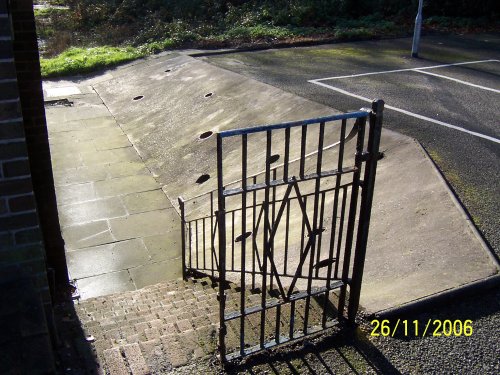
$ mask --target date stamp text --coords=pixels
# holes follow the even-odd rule
[[[375,319],[371,321],[372,330],[370,336],[378,337],[379,336],[385,337],[399,335],[418,337],[434,336],[435,337],[443,336],[448,337],[452,336],[456,337],[465,336],[470,337],[473,333],[473,327],[472,320],[454,320],[428,319],[427,322],[421,322],[417,320],[399,319],[395,321]]]

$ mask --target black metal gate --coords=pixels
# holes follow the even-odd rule
[[[344,319],[353,321],[358,310],[382,124],[383,100],[373,101],[372,109],[309,120],[220,132],[217,136],[217,189],[204,195],[186,200],[179,198],[182,220],[183,276],[198,272],[208,273],[218,282],[220,311],[219,350],[222,360],[231,360],[329,328]]]

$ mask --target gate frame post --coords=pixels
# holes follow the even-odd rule
[[[373,198],[377,165],[378,159],[383,117],[384,101],[379,99],[372,102],[372,110],[369,117],[369,121],[370,127],[367,148],[367,159],[365,167],[360,209],[358,229],[354,259],[353,264],[353,271],[350,286],[350,290],[348,310],[348,319],[350,323],[354,323],[357,312],[359,308],[359,304],[368,238],[370,220]]]
[[[218,294],[219,308],[219,349],[221,362],[224,363],[226,359],[226,351],[225,338],[227,331],[226,332],[225,315],[225,309],[226,297],[225,293],[226,275],[226,235],[225,212],[225,201],[223,181],[222,141],[222,137],[218,132],[217,137],[217,180],[218,202],[218,211],[217,211],[219,230],[219,290]]]
[[[186,224],[185,217],[185,201],[183,197],[179,195],[178,200],[181,217],[181,245],[182,267],[182,276],[183,280],[187,280],[187,271],[185,255],[186,255],[186,235],[185,228]]]

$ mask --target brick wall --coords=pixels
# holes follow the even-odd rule
[[[13,23],[14,40],[12,44],[17,75],[17,83],[22,112],[23,122],[34,193],[39,215],[43,219],[40,223],[45,246],[48,268],[54,271],[54,280],[61,290],[68,285],[68,280],[64,246],[59,223],[51,162],[41,80],[39,56],[32,0],[11,0],[10,10]],[[26,165],[16,165],[20,174]],[[36,237],[38,233],[28,233],[24,236],[32,235]]]
[[[47,270],[51,268],[58,284],[67,284],[67,275],[63,245],[58,222],[45,119],[32,1],[16,0],[0,0],[0,374],[16,373],[51,373],[54,369],[53,346],[55,335],[52,317],[52,295],[49,286],[56,283],[49,282]]]

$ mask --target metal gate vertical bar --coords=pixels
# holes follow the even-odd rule
[[[215,266],[214,268],[215,244],[215,236],[216,226],[215,228],[213,217],[214,219],[214,194],[212,190],[210,193],[210,216],[211,230],[210,234],[211,246],[211,252],[210,250],[211,258],[211,275],[213,279],[214,277],[214,272]]]
[[[240,354],[244,356],[245,342],[245,302],[246,294],[245,273],[246,251],[246,219],[247,175],[247,135],[243,133],[242,138],[242,182],[241,213],[241,231],[242,235],[241,246],[241,272],[240,311]]]
[[[192,268],[192,250],[192,227],[191,220],[188,224],[188,229],[189,247],[188,257],[189,259],[189,268]]]
[[[285,131],[285,151],[283,169],[283,181],[288,181],[288,175],[289,161],[290,141],[290,128],[286,128]]]
[[[307,126],[303,124],[302,129],[301,141],[300,158],[299,175],[302,180],[304,178],[305,162],[306,149],[307,135]]]
[[[186,261],[186,229],[185,206],[185,202],[183,198],[179,196],[178,201],[180,209],[181,219],[181,243],[182,265],[182,278],[187,281],[187,275],[186,270],[187,272]]]
[[[198,230],[198,220],[195,220],[195,246],[196,252],[195,256],[196,264],[196,268],[199,268],[199,249]]]
[[[262,269],[262,286],[261,305],[262,309],[261,313],[260,340],[260,347],[264,349],[265,329],[265,323],[267,287],[267,261],[268,257],[266,255],[269,250],[268,242],[269,238],[269,201],[270,169],[271,144],[272,140],[272,133],[269,129],[266,133],[266,162],[265,177],[264,200],[263,204],[264,216],[263,250]]]
[[[339,225],[338,227],[337,246],[336,256],[337,260],[334,273],[334,278],[338,280],[339,265],[339,261],[341,250],[345,218],[345,213],[347,201],[347,191],[348,187],[347,186],[343,188],[342,189],[342,196],[341,211],[341,215]]]
[[[223,160],[222,162],[223,152],[222,147],[223,147],[221,134],[217,134],[217,174],[218,196],[218,214],[219,236],[219,293],[218,297],[219,301],[219,348],[222,361],[225,361],[226,353],[225,337],[227,332],[225,320],[225,305],[226,299],[225,295],[226,273],[226,235],[225,212],[225,202],[223,178]]]
[[[337,163],[337,169],[339,173],[336,177],[332,218],[329,252],[328,258],[330,261],[327,268],[327,275],[326,286],[327,290],[325,296],[323,308],[322,324],[323,328],[326,324],[326,309],[329,298],[329,289],[331,284],[332,270],[333,265],[335,240],[341,241],[341,235],[342,227],[337,227],[338,204],[343,164],[343,158],[347,120],[343,119],[341,123],[341,127],[339,145],[339,151]],[[339,258],[339,250],[335,257],[335,270],[338,270]],[[337,278],[337,273],[335,273],[335,278]],[[342,210],[341,215],[344,214]]]
[[[271,214],[271,222],[270,229],[274,227],[275,223],[276,207],[275,201],[276,203],[276,186],[273,186],[271,190],[272,190],[272,196],[271,203],[272,201]],[[274,276],[273,271],[271,268],[270,283],[270,288],[271,292],[274,288],[273,283]],[[274,257],[274,240],[272,240],[270,244],[270,251],[271,257]],[[275,168],[273,168],[272,173],[272,181],[276,181],[277,176],[277,172]]]
[[[255,274],[256,268],[256,251],[255,246],[256,216],[257,198],[257,194],[256,190],[254,190],[252,196],[253,205],[252,212],[252,268],[252,289],[256,289],[256,272]],[[257,177],[255,176],[254,175],[252,183],[255,185],[257,181]]]
[[[306,335],[309,321],[310,304],[313,274],[314,269],[315,251],[320,251],[317,248],[317,237],[319,232],[318,223],[318,212],[319,198],[323,152],[324,133],[325,123],[321,122],[320,124],[319,133],[317,153],[316,177],[315,182],[314,195],[312,228],[311,239],[310,237],[311,244],[309,265],[307,285],[307,294],[305,308],[304,324],[303,331]]]
[[[351,198],[349,212],[347,233],[346,234],[346,242],[344,252],[342,278],[344,285],[342,286],[339,298],[338,310],[339,318],[343,318],[343,311],[345,306],[346,292],[346,286],[348,282],[349,275],[350,261],[355,225],[355,219],[357,210],[358,192],[359,190],[360,176],[362,164],[362,158],[364,143],[364,137],[366,122],[366,118],[357,119],[359,128],[356,146],[355,163],[355,167],[356,169],[353,174],[353,179],[351,189]]]
[[[348,317],[350,321],[354,321],[359,305],[360,292],[365,260],[369,229],[370,218],[373,198],[375,181],[381,133],[384,103],[381,99],[372,103],[372,111],[370,114],[370,125],[368,143],[367,147],[368,157],[365,167],[360,210],[356,246],[353,263],[353,268],[348,311]]]
[[[203,268],[206,269],[206,218],[203,218],[202,224],[203,236]]]

